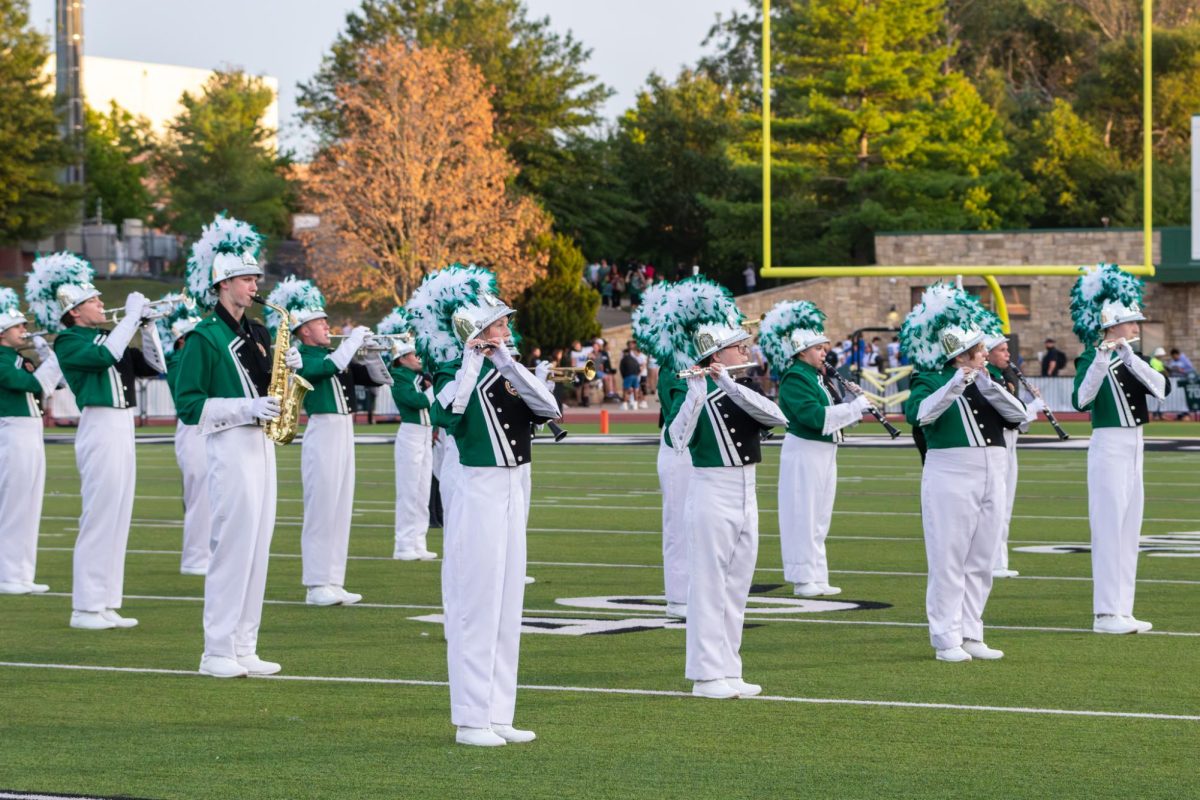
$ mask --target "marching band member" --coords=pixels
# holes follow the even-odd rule
[[[788,423],[778,406],[754,390],[732,380],[730,369],[748,364],[750,334],[741,326],[741,315],[728,290],[699,276],[682,280],[674,290],[676,302],[662,311],[673,316],[677,353],[687,353],[686,360],[694,367],[687,378],[687,394],[669,430],[676,452],[690,451],[693,468],[686,501],[689,541],[689,582],[686,639],[686,677],[694,682],[693,695],[717,699],[759,695],[762,687],[744,681],[740,652],[744,616],[757,557],[758,517],[754,466],[761,461],[760,437],[763,430]]]
[[[447,513],[443,581],[452,718],[458,744],[493,746],[534,740],[534,732],[513,728],[526,555],[526,482],[520,466],[530,463],[532,426],[558,416],[557,403],[544,384],[513,358],[504,341],[509,337],[508,318],[514,311],[496,298],[494,274],[477,267],[454,265],[427,276],[407,305],[424,361],[453,367],[440,370],[435,379],[435,419],[452,432],[457,446],[460,471]]]
[[[66,380],[81,411],[75,442],[76,460],[81,478],[82,510],[74,553],[71,627],[93,630],[134,627],[138,620],[121,616],[125,555],[133,507],[136,472],[134,426],[135,378],[155,376],[167,370],[154,324],[142,320],[147,298],[135,291],[127,297],[123,316],[111,331],[99,327],[108,322],[100,293],[92,284],[93,270],[87,262],[65,251],[35,260],[26,287],[26,298],[41,327],[58,334],[53,347]],[[127,346],[140,328],[143,350]]]
[[[1005,510],[992,572],[994,578],[1018,577],[1019,572],[1009,568],[1008,545],[1010,528],[1018,480],[1017,442],[1020,434],[1028,431],[1029,424],[1036,420],[1038,412],[1045,408],[1041,396],[1035,396],[1026,406],[1027,418],[1017,428],[1005,427],[1003,431],[1007,458]],[[1007,337],[1003,336],[1000,320],[992,313],[981,307],[985,322],[983,326],[986,333],[984,342],[987,353],[987,371],[994,382],[1003,387],[1012,395],[1019,398],[1019,381],[1011,369],[1011,356]]]
[[[902,348],[919,371],[904,407],[909,423],[922,429],[928,448],[922,474],[921,505],[928,566],[927,609],[931,641],[937,660],[951,662],[1000,659],[1004,653],[984,644],[982,616],[992,584],[992,566],[1004,517],[1008,463],[1003,430],[1027,419],[1023,404],[990,378],[985,367],[984,332],[978,325],[977,307],[964,292],[944,283],[927,288],[920,302],[906,318],[900,333]]]
[[[303,489],[304,515],[301,537],[303,586],[307,587],[306,604],[317,606],[350,605],[361,601],[362,596],[344,589],[355,485],[354,418],[356,407],[356,385],[377,386],[392,381],[378,355],[371,354],[359,360],[356,356],[371,330],[363,326],[355,327],[336,349],[330,349],[330,332],[323,293],[310,281],[288,278],[276,285],[267,299],[266,323],[273,333],[282,321],[271,306],[283,307],[289,315],[291,333],[300,343],[298,348],[304,364],[297,374],[313,386],[304,397],[304,409],[308,416],[301,448],[301,473]]]
[[[187,425],[180,416],[177,421],[174,443],[176,459],[182,475],[184,512],[182,550],[180,572],[185,575],[204,576],[208,570],[211,527],[211,517],[207,485],[207,462],[205,442],[196,425]],[[167,383],[173,400],[178,408],[177,387],[184,346],[188,336],[201,319],[193,315],[195,304],[180,302],[169,314],[158,319],[157,324],[167,363]]]
[[[1109,634],[1143,633],[1152,629],[1151,623],[1135,619],[1133,612],[1139,543],[1144,506],[1142,425],[1149,421],[1148,398],[1164,399],[1171,384],[1130,347],[1140,334],[1142,282],[1109,263],[1086,269],[1071,291],[1071,309],[1074,331],[1086,348],[1076,362],[1072,404],[1079,411],[1090,411],[1093,432],[1088,449],[1088,503],[1092,550],[1094,632]]]
[[[686,500],[692,468],[690,452],[676,451],[672,444],[670,428],[687,394],[687,382],[677,377],[677,370],[687,366],[685,356],[677,360],[672,349],[673,336],[668,322],[673,315],[661,313],[665,304],[670,304],[674,284],[656,283],[648,289],[633,316],[633,334],[642,350],[665,366],[660,372],[657,390],[660,403],[660,445],[657,456],[657,472],[662,493],[662,513],[664,584],[667,617],[686,620],[688,591],[688,534],[686,526]],[[676,370],[668,367],[678,362]]]
[[[823,326],[824,314],[814,304],[804,301],[785,301],[775,306],[762,320],[758,341],[771,363],[777,365],[781,373],[778,394],[780,408],[788,421],[787,434],[782,447],[778,493],[780,537],[785,579],[794,584],[794,595],[805,597],[838,595],[842,589],[830,585],[825,543],[829,531],[837,489],[837,445],[844,440],[843,430],[860,422],[869,402],[865,395],[835,400],[825,382],[825,358],[830,343]]]
[[[274,445],[264,434],[261,423],[280,417],[280,400],[268,394],[272,368],[272,342],[265,326],[245,316],[254,301],[262,271],[255,257],[262,239],[248,224],[218,215],[193,246],[187,272],[189,294],[201,308],[215,310],[194,327],[185,347],[176,388],[179,416],[185,424],[197,425],[206,445],[209,497],[212,516],[211,557],[206,577],[203,621],[205,642],[199,672],[219,679],[280,672],[280,664],[260,659],[257,650],[270,547],[276,513],[276,474]],[[292,347],[285,356],[288,369],[299,369],[303,363],[298,351]]]
[[[433,560],[438,555],[428,550],[427,537],[430,520],[430,498],[434,461],[430,409],[433,399],[432,388],[426,386],[420,357],[416,353],[411,327],[404,309],[397,307],[377,326],[380,334],[398,337],[399,344],[391,353],[392,396],[400,416],[400,425],[397,431],[394,450],[396,493],[395,528],[393,558],[399,560]]]
[[[29,344],[25,317],[19,310],[17,294],[12,289],[0,288],[0,519],[5,520],[0,536],[0,594],[17,595],[47,592],[50,586],[35,582],[37,543],[45,480],[45,455],[43,437],[41,400],[49,397],[63,377],[56,356],[41,335],[30,337],[42,363],[31,373],[19,352]]]

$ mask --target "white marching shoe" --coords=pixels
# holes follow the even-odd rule
[[[686,620],[687,616],[687,607],[686,603],[675,603],[667,602],[665,616],[675,619]]]
[[[822,583],[823,593],[824,596],[834,596],[842,593],[842,588],[833,586],[827,583]]]
[[[76,610],[72,612],[70,620],[70,627],[78,629],[91,630],[103,630],[112,629],[117,627],[116,623],[106,618],[102,612],[92,612]]]
[[[1110,614],[1099,614],[1094,617],[1093,632],[1104,634],[1129,634],[1139,632],[1139,628],[1132,619]]]
[[[726,699],[738,697],[738,691],[724,679],[694,681],[692,692],[694,696],[712,699]]]
[[[1003,658],[1004,654],[1001,650],[990,648],[983,641],[965,640],[961,649],[970,655],[973,659],[988,660],[997,660]]]
[[[394,560],[411,561],[419,560],[421,557],[417,551],[410,549],[404,549],[402,550],[395,550],[392,557]]]
[[[537,581],[534,577],[526,575],[524,578],[524,584],[529,585],[533,584]]]
[[[761,694],[762,690],[761,685],[748,683],[740,678],[726,678],[725,680],[728,685],[737,692],[739,697],[752,697]]]
[[[1019,576],[1019,572],[1015,570],[1005,568],[1003,569],[998,568],[992,570],[992,574],[993,578],[1010,578]]]
[[[1120,617],[1123,621],[1136,627],[1136,633],[1143,633],[1152,630],[1153,626],[1150,622],[1139,620],[1130,615]]]
[[[260,658],[255,654],[237,656],[236,663],[245,669],[249,675],[272,675],[281,671],[281,666],[279,663],[266,661]]]
[[[489,728],[475,728],[464,726],[458,726],[455,739],[457,744],[488,747],[502,746],[507,744],[506,740]]]
[[[818,582],[804,582],[800,583],[796,583],[794,587],[794,595],[809,598],[822,596],[827,593],[827,589],[826,585]],[[840,592],[840,588],[836,591]]]
[[[22,595],[29,594],[33,591],[30,587],[30,585],[23,582],[0,582],[0,595]]]
[[[135,627],[139,624],[137,619],[122,617],[116,609],[107,609],[99,613],[106,619],[113,623],[116,628],[130,628]]]
[[[937,660],[954,663],[965,662],[971,661],[973,656],[961,646],[957,647],[937,650],[935,656]]]
[[[435,552],[422,548],[416,551],[419,560],[426,561],[436,560],[439,555]]]
[[[502,738],[508,743],[526,743],[536,739],[536,734],[530,730],[524,730],[518,729],[510,725],[501,725],[493,724],[491,727],[492,732]]]
[[[340,601],[342,605],[352,605],[360,602],[363,598],[362,594],[345,591],[344,587],[335,585],[331,587],[334,591],[338,593],[340,597]]]
[[[207,576],[207,567],[180,567],[180,574],[191,576]]]
[[[338,592],[335,587],[327,585],[315,586],[308,589],[306,597],[306,604],[317,606],[330,606],[339,604],[343,602],[341,593]]]
[[[48,592],[50,589],[49,585],[33,582],[29,582],[25,584],[31,593],[39,594]]]
[[[201,660],[198,672],[203,675],[219,678],[231,678],[246,677],[250,671],[233,658],[218,656],[203,655]]]

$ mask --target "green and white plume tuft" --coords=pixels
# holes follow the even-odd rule
[[[250,254],[257,257],[264,238],[251,225],[219,212],[210,225],[203,227],[200,237],[193,243],[187,263],[186,277],[188,294],[194,298],[201,309],[208,312],[217,304],[216,290],[211,286],[214,257],[219,253]]]
[[[481,290],[498,294],[495,274],[489,270],[473,265],[455,263],[428,275],[410,297],[405,307],[416,336],[416,345],[419,356],[430,368],[462,358],[463,344],[454,330],[452,315],[462,304],[473,303]]]
[[[317,311],[323,312],[326,302],[319,288],[312,281],[290,277],[277,284],[267,296],[268,303],[284,308],[291,314],[299,313]],[[273,336],[281,321],[280,315],[268,306],[265,310],[265,321]]]
[[[7,288],[0,288],[0,315],[9,315],[14,316],[21,315],[19,304],[19,297],[13,289]]]
[[[155,326],[165,355],[169,355],[174,351],[175,337],[172,329],[175,324],[181,320],[195,317],[197,312],[194,306],[189,306],[181,301],[172,306],[169,313],[155,320]],[[172,295],[164,295],[163,300],[169,299]]]
[[[1143,293],[1143,281],[1119,268],[1118,264],[1102,263],[1094,266],[1081,267],[1082,274],[1071,290],[1070,310],[1075,334],[1085,346],[1094,346],[1102,336],[1101,310],[1106,302],[1115,302],[1127,307],[1141,304]]]
[[[406,310],[402,307],[397,306],[386,316],[382,319],[376,328],[377,333],[383,335],[394,335],[413,334],[413,329]]]
[[[671,326],[665,323],[663,311],[677,285],[664,282],[656,282],[649,287],[642,296],[641,303],[632,315],[632,333],[641,350],[653,358],[661,365],[666,366],[675,363],[673,347],[674,339],[671,332]],[[677,369],[685,369],[686,365]]]
[[[953,326],[966,329],[975,328],[983,329],[983,308],[976,299],[949,283],[939,282],[926,289],[919,303],[907,316],[901,328],[899,337],[902,350],[919,371],[938,371],[945,365],[946,359],[940,340],[940,334],[945,328]]]
[[[25,287],[25,299],[39,327],[55,334],[64,329],[61,320],[63,313],[57,298],[58,288],[65,284],[80,285],[93,283],[94,270],[87,261],[71,253],[65,251],[35,259]]]
[[[770,364],[781,372],[787,367],[792,355],[788,342],[792,330],[803,329],[823,333],[826,315],[814,304],[808,301],[784,301],[773,307],[764,317],[759,328],[759,343]]]
[[[660,340],[665,337],[669,345],[662,346],[664,353],[669,353],[671,366],[680,371],[696,363],[698,355],[693,336],[699,326],[705,324],[716,324],[735,328],[740,326],[743,317],[728,289],[702,276],[692,276],[676,283],[665,297],[657,312],[658,319],[651,325],[651,335]],[[663,326],[663,331],[654,332],[659,326]]]

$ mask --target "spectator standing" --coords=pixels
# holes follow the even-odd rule
[[[602,274],[600,280],[599,289],[602,300],[602,306],[611,306],[613,289],[611,271],[606,270]]]
[[[611,303],[611,307],[615,309],[621,308],[622,300],[626,288],[625,279],[615,265],[611,268],[611,282],[612,286]]]
[[[745,285],[745,292],[748,294],[756,291],[757,279],[757,271],[753,262],[747,262],[746,266],[742,273]]]
[[[1056,348],[1056,341],[1052,338],[1047,338],[1044,343],[1046,348],[1041,364],[1041,375],[1044,377],[1052,377],[1060,375],[1062,369],[1066,366],[1067,360],[1066,354]]]
[[[640,387],[640,366],[633,352],[634,343],[630,340],[622,354],[619,364],[619,369],[622,380],[622,401],[621,406],[623,410],[631,410],[637,408],[638,395]]]
[[[1173,376],[1183,377],[1195,371],[1193,366],[1188,357],[1176,348],[1172,348],[1170,352],[1170,357],[1167,363],[1167,366]]]
[[[1161,360],[1167,355],[1166,351],[1163,347],[1159,346],[1154,351],[1152,355],[1148,360],[1151,368],[1163,375],[1168,387],[1170,386],[1170,374],[1165,363]],[[1163,413],[1163,407],[1166,401],[1159,398],[1148,398],[1152,413],[1154,419],[1162,420],[1164,418]]]

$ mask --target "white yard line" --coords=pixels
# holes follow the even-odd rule
[[[940,710],[998,713],[1193,722],[1200,722],[1200,715],[1010,706],[1002,706],[844,698],[829,698],[762,695],[747,699],[759,702],[856,706],[925,710]],[[447,681],[413,679],[334,676],[273,675],[257,676],[257,680],[310,683],[356,684],[444,688],[449,686]],[[0,667],[19,669],[41,669],[196,677],[198,673],[190,670],[24,662],[0,662]],[[556,685],[521,684],[518,688],[527,691],[677,698],[692,698],[691,692],[664,690]]]

